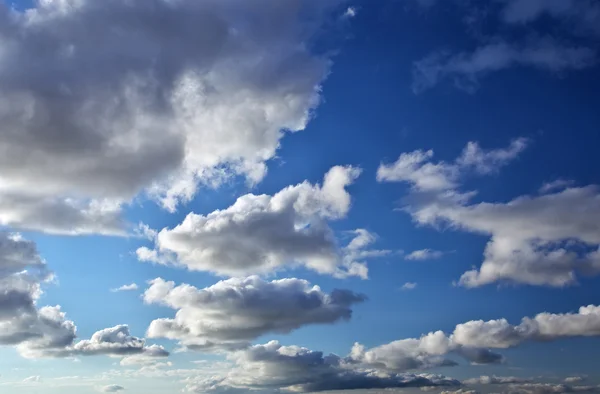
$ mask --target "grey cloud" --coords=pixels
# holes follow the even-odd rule
[[[320,273],[338,277],[355,276],[366,278],[368,270],[363,260],[384,255],[390,252],[364,249],[375,240],[373,234],[361,229],[354,231],[355,238],[344,248],[339,248],[333,232],[328,225],[328,221],[345,217],[351,206],[351,198],[346,189],[360,175],[360,168],[336,166],[330,169],[325,176],[322,185],[313,185],[307,182],[286,188],[273,195],[257,195],[249,194],[239,197],[231,207],[204,215],[189,213],[183,222],[172,229],[164,229],[157,234],[154,250],[144,247],[137,250],[139,260],[184,267],[196,271],[206,271],[226,276],[240,276],[269,273],[288,267],[302,266]]]
[[[414,63],[413,70],[413,89],[414,93],[420,93],[435,86],[442,80],[448,78],[454,81],[455,85],[459,88],[472,92],[478,88],[479,79],[489,73],[516,66],[524,66],[536,68],[556,73],[572,70],[578,70],[590,67],[597,63],[597,54],[595,49],[584,46],[564,44],[551,38],[534,38],[523,44],[511,44],[502,40],[490,43],[477,48],[472,52],[464,52],[456,54],[445,52],[434,52],[425,58]]]
[[[563,287],[576,283],[578,275],[594,276],[600,273],[600,194],[596,186],[570,187],[560,191],[536,196],[522,196],[506,203],[487,203],[470,204],[470,200],[476,192],[472,191],[464,193],[458,190],[460,179],[468,174],[467,170],[459,166],[451,180],[442,187],[423,187],[423,179],[414,177],[402,171],[383,179],[387,181],[403,181],[412,185],[412,190],[405,200],[403,209],[411,215],[414,221],[421,225],[443,226],[489,236],[490,240],[484,250],[484,260],[481,267],[464,273],[458,283],[467,287],[476,287],[497,282],[506,282]],[[431,155],[426,160],[414,164],[416,173],[422,172],[422,168],[457,168],[454,164],[441,163],[430,163]],[[510,155],[490,155],[494,157],[514,158],[522,149],[518,148]],[[468,146],[456,162],[463,162]],[[413,153],[401,154],[400,162]],[[389,168],[382,164],[382,168]]]
[[[329,295],[316,286],[311,286],[307,281],[298,279],[282,279],[269,282],[254,276],[242,279],[238,278],[229,279],[203,289],[184,284],[179,286],[159,278],[151,281],[151,286],[144,292],[144,302],[151,304],[161,304],[177,310],[174,320],[166,318],[154,320],[149,326],[147,335],[152,338],[163,337],[178,340],[183,346],[196,350],[233,349],[246,347],[251,340],[268,333],[286,333],[310,324],[331,324],[341,320],[349,320],[352,313],[351,305],[365,301],[365,296],[346,290],[333,290]]]
[[[245,389],[256,389],[267,391],[285,389],[302,392],[311,392],[329,390],[338,390],[434,386],[457,386],[461,382],[438,375],[426,374],[395,374],[382,371],[361,369],[347,363],[341,358],[332,354],[326,356],[321,352],[295,346],[282,346],[276,340],[263,345],[256,345],[246,350],[234,353],[230,357],[236,365],[231,372],[220,378],[201,381],[190,379],[186,388],[187,392],[216,392]]]
[[[104,386],[100,388],[99,389],[100,392],[109,393],[111,393],[123,391],[126,389],[122,386],[113,384],[114,385],[110,385]]]
[[[143,191],[171,210],[193,197],[199,184],[212,186],[234,175],[242,175],[255,184],[266,174],[266,161],[274,157],[284,133],[303,130],[319,100],[319,86],[328,72],[329,58],[311,53],[305,44],[317,34],[333,7],[342,2],[261,0],[253,2],[223,1],[106,0],[102,1],[38,1],[29,11],[12,11],[5,2],[0,3],[0,169],[0,224],[20,228],[58,233],[88,233],[119,234],[125,231],[119,208]],[[107,210],[96,209],[98,205],[113,207]]]

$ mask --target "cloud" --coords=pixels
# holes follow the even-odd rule
[[[356,7],[352,6],[351,6],[347,8],[343,16],[347,18],[353,18],[357,15],[358,11]]]
[[[479,384],[483,385],[498,384],[509,384],[526,383],[531,382],[532,379],[515,377],[509,376],[504,377],[492,376],[488,376],[484,375],[477,378],[467,379],[468,380],[463,380],[463,384],[472,385]]]
[[[596,386],[572,386],[563,384],[543,383],[525,383],[523,384],[511,385],[507,393],[510,394],[550,394],[557,393],[555,394],[582,392],[597,393],[600,387]]]
[[[425,260],[438,259],[443,256],[444,252],[430,249],[424,249],[420,250],[416,250],[412,252],[405,256],[405,260],[418,260],[420,261]]]
[[[48,343],[48,341],[29,340],[16,347],[21,355],[28,358],[44,358],[53,357],[57,358],[83,356],[106,355],[116,357],[122,357],[138,355],[150,358],[161,358],[166,357],[170,354],[161,346],[155,345],[147,346],[145,340],[131,335],[127,325],[121,325],[100,330],[94,333],[90,339],[86,339],[74,342],[75,334],[75,328],[72,322],[68,322],[72,328],[73,335],[68,338],[61,343]],[[56,325],[60,322],[64,326],[64,313],[55,317]]]
[[[459,168],[453,172],[452,187],[423,187],[422,180],[403,174],[383,180],[407,182],[413,186],[403,208],[419,225],[446,226],[451,228],[489,236],[490,240],[485,249],[483,262],[480,268],[468,271],[461,276],[458,284],[467,287],[476,287],[497,282],[503,282],[562,287],[576,283],[577,275],[597,275],[600,271],[600,202],[600,195],[598,186],[572,187],[557,192],[534,196],[522,196],[505,203],[494,203],[482,202],[470,205],[470,200],[476,192],[463,193],[458,190],[460,178],[469,173],[462,165],[456,164],[421,162],[416,169],[417,173],[422,167]],[[516,153],[509,155],[492,155],[505,158],[504,164],[517,155],[523,148],[511,149]],[[469,144],[455,163],[463,163]]]
[[[441,331],[431,332],[418,338],[401,339],[369,349],[359,343],[355,343],[349,355],[349,360],[366,368],[377,368],[396,373],[411,370],[432,368],[457,365],[457,363],[446,357],[451,354],[457,355],[475,364],[487,364],[502,363],[505,357],[488,349],[503,349],[518,346],[527,342],[547,342],[567,338],[600,336],[600,306],[589,305],[580,308],[578,313],[553,314],[544,312],[532,318],[524,317],[519,325],[511,325],[506,319],[470,321],[456,325],[454,331],[449,335]],[[510,377],[483,376],[464,382],[468,384],[498,384],[521,383]]]
[[[100,388],[99,389],[100,392],[109,393],[111,393],[123,391],[125,390],[125,388],[119,385],[112,384],[114,385],[110,385],[104,386]]]
[[[457,325],[452,335],[452,341],[463,346],[485,348],[507,348],[516,346],[529,341],[544,342],[573,337],[591,337],[600,335],[600,306],[589,305],[580,307],[577,313],[554,314],[548,313],[541,313],[532,318],[524,317],[519,325],[512,325],[505,319],[485,321],[472,321]]]
[[[452,163],[441,162],[431,163],[434,153],[431,149],[427,151],[418,150],[408,153],[402,153],[395,163],[389,164],[381,163],[377,171],[377,181],[382,182],[408,182],[418,191],[429,192],[451,190],[457,187],[459,179],[465,172],[470,171],[480,174],[487,174],[495,172],[515,159],[527,146],[529,142],[526,138],[519,138],[512,141],[508,147],[503,149],[483,150],[477,142],[469,142],[459,157]]]
[[[224,376],[207,379],[189,379],[185,391],[195,393],[254,389],[268,392],[282,389],[300,392],[315,392],[329,390],[340,390],[436,386],[440,387],[460,385],[458,381],[438,375],[428,374],[396,374],[383,371],[361,369],[347,363],[344,359],[332,354],[326,356],[321,352],[295,346],[282,346],[275,340],[262,345],[256,345],[244,350],[230,355],[236,366]]]
[[[362,229],[355,231],[355,238],[347,247],[339,249],[332,230],[328,225],[328,221],[344,218],[350,209],[351,198],[346,189],[360,174],[360,168],[336,166],[327,171],[322,185],[313,185],[307,182],[288,187],[271,196],[249,194],[239,197],[231,207],[204,215],[191,213],[173,229],[164,229],[157,234],[154,250],[144,247],[137,250],[139,260],[184,267],[196,271],[206,271],[225,276],[244,276],[252,274],[266,274],[289,267],[302,266],[322,274],[328,274],[338,277],[356,276],[367,278],[367,268],[363,259],[384,255],[388,251],[375,251],[363,249],[375,240],[374,235]]]
[[[470,92],[476,91],[480,79],[489,73],[517,66],[531,67],[556,73],[572,70],[579,70],[593,66],[597,63],[597,54],[594,49],[583,46],[565,44],[552,38],[533,38],[523,44],[509,43],[501,39],[476,48],[473,52],[465,52],[454,54],[446,52],[435,52],[413,64],[413,92],[419,93],[434,87],[442,80],[448,78],[452,80],[457,87]]]
[[[121,287],[111,289],[110,291],[113,292],[132,291],[136,290],[138,289],[138,285],[136,283],[132,283],[132,284],[120,286]]]
[[[144,292],[144,301],[149,304],[165,305],[177,311],[174,319],[165,318],[152,321],[147,331],[148,338],[167,338],[177,340],[185,347],[197,350],[234,349],[248,346],[249,342],[268,333],[286,333],[310,324],[329,324],[350,319],[352,312],[351,305],[365,301],[366,296],[346,290],[334,290],[330,293],[325,293],[317,286],[311,286],[307,281],[298,279],[282,279],[268,282],[256,276],[245,278],[235,278],[226,280],[201,290],[186,284],[177,286],[160,278],[151,281],[151,286]]]
[[[573,377],[568,377],[564,379],[564,382],[567,383],[577,383],[585,380],[585,378],[580,376],[571,376]]]
[[[562,190],[573,185],[574,181],[570,180],[559,179],[543,184],[541,188],[540,186],[539,192],[543,194],[548,193],[553,191]]]
[[[42,380],[40,376],[31,376],[24,379],[23,378],[23,383],[38,383]]]
[[[243,176],[252,185],[266,176],[266,162],[274,157],[284,134],[304,129],[320,99],[320,85],[329,71],[330,59],[308,49],[339,2],[266,0],[257,2],[124,0],[82,1],[39,1],[26,11],[11,10],[4,2],[0,5],[0,51],[2,58],[0,73],[0,226],[67,234],[124,234],[129,226],[121,218],[121,208],[139,194],[158,200],[166,209],[173,210],[193,197],[199,186],[212,187],[234,176]]]
[[[509,24],[526,24],[534,21],[543,16],[549,16],[563,23],[568,31],[572,32],[576,35],[589,36],[600,36],[600,7],[597,2],[588,0],[504,0],[505,6],[501,14],[502,21]]]
[[[407,291],[415,289],[417,287],[417,283],[409,282],[407,282],[401,286],[401,290],[403,290]]]

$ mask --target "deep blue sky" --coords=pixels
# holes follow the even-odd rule
[[[545,13],[526,23],[511,24],[500,19],[505,2],[445,1],[431,2],[379,0],[344,4],[314,45],[333,49],[330,72],[321,86],[321,101],[304,130],[283,136],[275,157],[267,161],[268,174],[252,188],[240,176],[216,188],[201,187],[193,199],[171,214],[144,196],[125,206],[124,216],[133,223],[144,222],[154,229],[173,228],[190,212],[204,215],[231,206],[239,196],[248,193],[273,195],[288,186],[307,181],[313,184],[322,182],[323,176],[334,165],[360,166],[362,174],[348,189],[353,203],[345,218],[329,222],[341,245],[349,242],[348,230],[363,228],[379,236],[374,248],[394,251],[386,256],[368,260],[369,279],[332,277],[303,268],[284,269],[266,278],[302,277],[326,291],[343,288],[368,295],[368,301],[354,306],[351,321],[325,325],[307,325],[288,334],[268,333],[252,341],[259,344],[275,338],[285,345],[296,345],[345,356],[356,341],[368,348],[438,330],[451,333],[456,325],[472,320],[506,319],[513,324],[542,312],[567,313],[600,301],[600,277],[580,277],[576,286],[555,287],[499,282],[471,289],[452,285],[464,272],[481,265],[489,236],[448,226],[417,225],[408,213],[397,209],[411,192],[409,184],[377,182],[376,175],[379,164],[395,162],[402,153],[432,149],[435,161],[453,162],[469,141],[477,141],[485,150],[503,148],[519,136],[529,139],[526,150],[490,176],[467,176],[460,189],[479,191],[470,203],[489,202],[502,204],[524,195],[537,195],[542,184],[559,179],[572,180],[574,186],[600,185],[598,147],[600,118],[600,69],[593,60],[581,67],[566,65],[557,70],[520,60],[473,74],[477,87],[466,92],[453,79],[469,78],[459,72],[442,77],[429,89],[414,93],[415,63],[443,49],[448,54],[470,53],[498,40],[521,49],[535,44],[537,37],[552,37],[570,47],[587,47],[596,54],[599,34],[576,30],[577,15],[565,12],[552,15]],[[140,296],[149,280],[158,277],[203,288],[223,279],[214,274],[139,262],[134,253],[139,246],[153,247],[152,242],[133,237],[51,235],[14,226],[24,237],[36,242],[40,253],[59,279],[55,285],[45,285],[40,305],[59,305],[77,325],[78,338],[87,338],[101,328],[128,323],[134,336],[142,337],[153,319],[173,316],[173,309],[143,304]],[[507,362],[499,365],[473,366],[462,360],[457,367],[436,368],[432,370],[459,379],[488,375],[534,377],[555,382],[572,375],[589,375],[588,382],[599,384],[597,352],[598,337],[561,339],[546,343],[527,342],[513,349],[499,350]],[[18,382],[31,375],[48,379],[72,374],[91,378],[115,367],[115,358],[86,357],[77,363],[67,360],[25,360],[9,347],[0,348],[0,373],[4,382]],[[191,352],[171,354],[172,369],[193,368],[192,360],[213,359],[212,355]],[[440,258],[417,261],[404,259],[411,251],[429,249],[443,252]],[[23,385],[23,393],[55,393],[53,386]],[[111,293],[109,289],[134,282],[141,287],[137,291]],[[157,387],[180,389],[180,379],[164,378]],[[164,391],[141,391],[145,384],[126,379],[129,393]],[[149,341],[175,350],[177,342],[159,339]],[[339,16],[350,5],[357,15],[343,19]],[[400,290],[408,282],[418,284],[413,290]],[[476,15],[475,23],[465,23],[466,15]]]

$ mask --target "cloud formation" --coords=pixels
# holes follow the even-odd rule
[[[414,260],[418,261],[438,259],[443,256],[444,252],[430,249],[422,249],[420,250],[416,250],[412,252],[405,256],[405,260]]]
[[[113,292],[132,291],[133,291],[138,289],[138,285],[136,283],[132,283],[128,285],[123,285],[117,288],[114,288],[109,291]]]
[[[576,283],[578,275],[597,275],[600,271],[600,192],[598,186],[568,187],[558,191],[553,186],[548,193],[535,196],[522,196],[505,203],[469,203],[475,192],[462,192],[458,190],[460,182],[469,172],[463,163],[472,162],[465,157],[477,157],[473,161],[479,163],[474,168],[486,169],[483,173],[495,170],[515,158],[524,148],[526,140],[515,140],[508,149],[483,152],[473,143],[469,143],[459,158],[453,163],[431,163],[433,152],[411,164],[414,172],[405,172],[403,163],[421,152],[403,153],[394,165],[381,164],[380,168],[387,176],[377,178],[381,181],[403,181],[413,186],[403,208],[419,225],[446,226],[451,228],[489,236],[490,240],[484,250],[484,260],[480,268],[466,272],[461,277],[458,283],[466,287],[476,287],[497,282],[507,282],[562,287]],[[431,183],[427,176],[415,178],[412,173],[425,173],[437,180]],[[489,160],[489,157],[502,158],[502,160]],[[474,155],[468,151],[481,152]]]
[[[433,386],[442,387],[460,385],[459,381],[438,375],[428,374],[398,374],[377,370],[362,369],[333,354],[325,356],[322,352],[296,346],[282,346],[275,340],[262,345],[255,345],[243,351],[233,353],[229,358],[235,362],[235,367],[225,376],[206,379],[189,379],[185,390],[192,393],[219,392],[254,389],[268,392],[283,389],[299,392],[315,392],[329,390],[342,390]]]
[[[56,233],[79,234],[91,233],[122,234],[125,230],[120,208],[141,193],[154,198],[170,211],[193,197],[199,185],[213,186],[232,176],[239,175],[256,184],[266,174],[266,162],[274,156],[285,133],[303,130],[319,100],[319,86],[329,71],[328,56],[311,53],[308,46],[339,1],[293,1],[282,3],[275,0],[252,2],[223,1],[107,0],[36,1],[30,10],[18,11],[0,2],[0,140],[0,225]]]
[[[271,196],[249,194],[239,197],[231,207],[204,215],[191,213],[178,225],[172,229],[164,229],[157,234],[154,250],[142,246],[136,251],[139,260],[184,267],[196,271],[206,271],[225,276],[241,276],[270,273],[287,267],[302,266],[319,273],[339,277],[358,276],[366,279],[368,272],[364,259],[385,255],[389,251],[376,251],[365,248],[375,240],[375,236],[362,228],[354,232],[355,237],[345,248],[340,248],[327,221],[345,218],[351,206],[351,197],[346,189],[360,174],[360,169],[349,166],[336,166],[327,171],[322,185],[313,185],[307,182],[288,187]]]
[[[179,341],[181,345],[194,350],[235,349],[248,346],[249,342],[267,333],[288,333],[303,326],[313,324],[330,324],[351,318],[353,305],[364,301],[366,296],[346,290],[334,290],[329,294],[324,292],[317,286],[311,286],[307,281],[298,279],[286,279],[266,281],[256,276],[245,278],[235,278],[221,281],[214,285],[201,290],[186,284],[175,286],[175,282],[168,282],[160,278],[151,281],[151,286],[144,292],[144,301],[149,304],[157,304],[167,306],[178,311],[174,319],[165,318],[152,321],[147,331],[147,336],[151,338],[167,338]]]

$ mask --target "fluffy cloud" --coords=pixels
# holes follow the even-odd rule
[[[136,283],[132,283],[132,284],[120,286],[121,287],[111,289],[110,291],[113,292],[132,291],[136,290],[138,289],[138,285]]]
[[[328,324],[350,319],[352,313],[351,306],[365,300],[365,296],[346,290],[334,290],[328,294],[324,292],[317,286],[311,286],[307,281],[298,279],[282,279],[269,282],[255,276],[243,279],[237,278],[222,281],[210,287],[199,289],[186,284],[178,286],[159,278],[151,281],[151,286],[144,292],[144,302],[151,304],[161,304],[177,310],[175,318],[154,320],[149,326],[147,335],[152,338],[163,337],[178,340],[184,346],[196,350],[233,349],[247,346],[249,341],[268,333],[286,333],[308,324]]]
[[[289,1],[263,0],[256,2],[221,1],[113,0],[43,0],[24,11],[11,10],[3,1],[0,6],[0,225],[59,233],[123,233],[120,208],[143,190],[170,210],[193,197],[198,185],[215,185],[234,175],[244,176],[251,184],[260,181],[266,173],[266,161],[273,157],[285,132],[302,131],[319,101],[319,86],[328,72],[329,58],[310,52],[308,46],[339,1]]]
[[[16,345],[18,351],[22,356],[30,358],[49,357],[68,357],[101,354],[119,356],[131,354],[144,354],[155,357],[163,357],[169,354],[161,347],[152,346],[147,347],[144,340],[130,335],[128,326],[120,326],[96,332],[91,339],[75,342],[77,329],[74,322],[66,319],[66,315],[59,306],[51,306],[37,307],[37,302],[42,294],[42,284],[52,281],[54,276],[38,253],[35,243],[24,239],[19,234],[0,233],[0,345]]]
[[[456,188],[461,177],[465,172],[469,171],[481,174],[493,173],[516,158],[528,146],[528,140],[524,138],[519,138],[512,141],[507,148],[490,150],[483,150],[477,142],[469,142],[459,157],[452,163],[441,162],[431,163],[434,154],[432,150],[425,151],[419,150],[413,152],[401,154],[395,163],[389,164],[381,163],[377,171],[377,181],[382,182],[409,182],[414,189],[423,192],[431,192],[449,190]]]
[[[320,273],[333,275],[337,277],[356,276],[366,278],[368,269],[362,260],[388,253],[364,249],[375,240],[374,236],[365,230],[355,230],[355,238],[344,248],[339,248],[327,221],[345,217],[350,207],[351,198],[346,189],[360,174],[359,168],[336,166],[327,172],[322,185],[313,185],[307,182],[288,187],[271,196],[249,194],[239,197],[231,207],[204,215],[189,213],[181,224],[172,229],[164,229],[157,234],[154,251],[143,246],[136,251],[140,260],[185,267],[191,270],[207,271],[226,276],[240,276],[269,273],[283,268],[287,265],[295,266],[300,265]]]
[[[401,339],[369,349],[358,343],[354,344],[348,359],[366,368],[375,368],[395,373],[411,370],[458,365],[446,356],[457,355],[475,364],[501,363],[505,360],[500,354],[492,352],[488,348],[501,349],[514,347],[530,341],[546,342],[564,338],[600,336],[600,307],[591,305],[580,308],[578,313],[553,314],[549,313],[541,313],[532,318],[524,317],[519,325],[512,325],[505,319],[485,321],[471,321],[459,324],[449,336],[441,331],[431,332],[418,338]],[[524,383],[511,378],[482,376],[482,377],[464,382],[470,384],[495,384]]]
[[[73,335],[69,338],[70,342],[65,341],[59,344],[51,344],[34,340],[27,341],[19,345],[18,349],[21,355],[30,358],[57,357],[69,357],[82,356],[105,355],[117,357],[122,357],[134,355],[138,355],[149,358],[166,357],[170,354],[161,346],[154,345],[146,346],[145,340],[131,335],[128,326],[121,325],[101,330],[94,333],[91,338],[74,342],[75,335],[75,328],[72,322],[68,321],[71,325],[73,329]],[[64,313],[56,318],[57,322],[59,317],[63,320],[62,324],[64,324]]]
[[[405,256],[405,260],[418,260],[420,261],[425,260],[438,259],[442,257],[445,252],[429,249],[423,249],[419,250],[416,250],[412,252]]]
[[[548,37],[532,39],[522,44],[510,44],[502,40],[479,47],[474,51],[455,54],[444,52],[434,52],[425,58],[414,63],[413,70],[413,92],[419,93],[431,88],[446,78],[452,79],[457,87],[469,91],[474,91],[478,86],[479,79],[489,73],[517,66],[527,66],[549,71],[555,73],[571,70],[578,70],[593,66],[597,63],[597,54],[594,49],[583,46],[567,45]]]
[[[483,252],[485,257],[480,268],[463,273],[458,284],[468,287],[475,287],[497,282],[509,282],[560,287],[576,283],[577,275],[597,275],[600,271],[600,225],[600,192],[597,186],[571,187],[555,192],[534,196],[523,196],[506,203],[488,203],[468,204],[474,192],[462,193],[457,190],[460,177],[469,172],[464,167],[465,157],[477,157],[475,168],[489,168],[487,162],[494,163],[493,169],[515,157],[524,148],[524,142],[513,142],[512,148],[500,151],[512,153],[502,155],[490,152],[475,155],[464,153],[473,150],[471,142],[454,164],[422,162],[414,165],[417,173],[424,168],[453,169],[450,180],[437,187],[423,187],[423,179],[417,179],[403,172],[396,172],[394,177],[386,177],[380,180],[409,182],[413,187],[404,208],[418,224],[438,226],[443,225],[492,237]],[[414,154],[402,154],[397,163]],[[502,158],[502,160],[488,160],[487,157]],[[391,167],[383,164],[379,169],[386,169]],[[438,173],[449,173],[439,169]]]
[[[203,380],[190,378],[185,391],[194,393],[207,392],[217,392],[247,389],[257,389],[263,391],[273,391],[284,389],[299,392],[313,392],[331,390],[436,386],[457,386],[461,382],[438,375],[424,374],[397,374],[384,371],[361,369],[341,358],[332,354],[326,356],[321,352],[295,346],[282,346],[276,340],[263,345],[256,345],[243,351],[237,352],[229,356],[237,365],[225,376]]]
[[[457,325],[452,335],[452,340],[458,344],[471,347],[490,348],[506,348],[516,346],[527,341],[548,341],[572,337],[588,337],[600,335],[600,306],[589,305],[581,307],[577,313],[554,314],[548,313],[541,313],[532,318],[524,317],[519,325],[512,325],[505,319],[485,321],[472,321]]]

